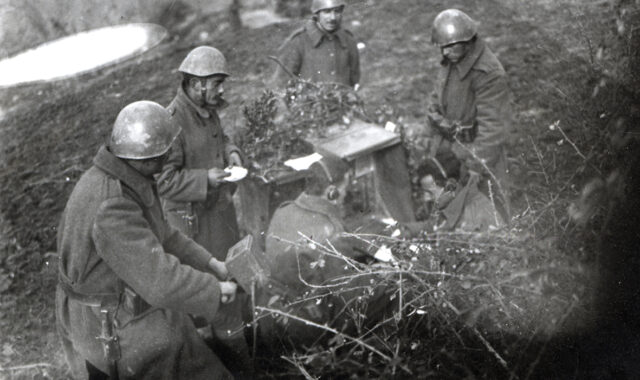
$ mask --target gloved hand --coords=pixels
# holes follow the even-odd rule
[[[233,302],[235,300],[237,289],[237,283],[230,281],[223,281],[219,283],[221,294],[221,303],[225,304]]]
[[[212,272],[221,280],[226,280],[229,274],[229,273],[224,262],[220,261],[215,258],[212,257],[209,261],[208,265]]]
[[[209,186],[213,187],[217,187],[218,186],[222,183],[224,178],[230,175],[230,173],[224,171],[223,169],[219,168],[210,168],[207,173]]]

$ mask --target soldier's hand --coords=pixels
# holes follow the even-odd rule
[[[427,115],[427,124],[429,128],[433,130],[437,130],[440,126],[444,119],[442,115],[438,113],[434,112],[428,112]]]
[[[222,182],[224,178],[230,175],[230,173],[226,172],[222,169],[218,168],[212,168],[207,171],[209,185],[213,187],[217,187]]]
[[[209,267],[216,276],[221,280],[226,280],[229,274],[229,273],[226,267],[225,263],[220,261],[215,258],[211,258],[209,261],[208,265]]]
[[[240,154],[234,151],[230,153],[228,158],[229,162],[229,166],[238,166],[242,167],[243,165],[242,160]]]
[[[224,304],[230,303],[234,301],[236,296],[237,286],[236,282],[228,281],[220,281],[221,298],[221,302]]]

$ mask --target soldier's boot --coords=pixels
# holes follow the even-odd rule
[[[214,334],[212,347],[213,349],[236,379],[253,379],[254,375],[254,368],[253,361],[251,357],[249,347],[242,331],[231,335],[221,332],[216,331]]]

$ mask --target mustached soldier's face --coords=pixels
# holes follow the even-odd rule
[[[193,78],[190,85],[194,99],[199,99],[202,106],[211,106],[215,107],[220,105],[223,101],[222,98],[224,94],[224,82],[227,76],[221,75],[214,75],[214,76],[203,78]]]
[[[344,7],[340,6],[338,7],[321,10],[317,12],[318,23],[321,27],[323,29],[328,32],[333,32],[339,29],[341,25],[342,16]]]

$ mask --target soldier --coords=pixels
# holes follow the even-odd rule
[[[226,68],[226,59],[220,51],[210,46],[200,46],[190,51],[179,67],[183,77],[175,97],[167,108],[173,119],[182,129],[168,156],[158,177],[158,191],[163,201],[163,208],[169,223],[196,241],[220,260],[225,260],[228,249],[239,241],[239,231],[232,196],[237,186],[223,179],[228,175],[223,169],[228,166],[242,166],[240,149],[230,143],[221,126],[218,111],[229,105],[223,98],[225,80],[229,75]],[[228,366],[244,362],[240,367],[249,366],[248,349],[243,333],[240,309],[236,309],[213,325],[214,333],[221,345],[231,351]]]
[[[313,17],[302,27],[291,34],[280,48],[280,54],[279,59],[283,66],[278,66],[274,75],[274,81],[278,86],[282,86],[290,79],[290,75],[314,82],[323,82],[338,83],[353,87],[359,83],[360,75],[359,53],[355,39],[351,32],[341,27],[342,15],[346,4],[345,0],[313,0],[311,7]]]
[[[451,169],[449,174],[460,177],[468,177],[466,173],[477,174],[479,191],[487,197],[493,197],[497,208],[505,222],[509,220],[509,209],[507,193],[507,166],[505,148],[507,136],[511,127],[511,115],[510,96],[505,71],[495,55],[478,35],[476,24],[467,14],[456,9],[449,9],[438,14],[433,23],[432,40],[440,49],[443,58],[440,77],[436,87],[434,102],[429,106],[429,124],[432,129],[428,132],[439,136],[436,156],[444,165]],[[460,169],[455,168],[461,164]],[[475,197],[470,194],[470,199]]]
[[[371,279],[362,276],[347,283],[341,278],[339,292],[334,281],[338,278],[353,273],[353,268],[342,259],[326,253],[319,247],[312,244],[331,246],[348,258],[359,261],[365,261],[372,256],[370,244],[348,234],[345,228],[344,200],[350,179],[347,165],[340,160],[326,157],[311,166],[304,192],[293,201],[285,203],[276,210],[267,232],[265,254],[270,263],[273,292],[289,301],[323,285],[329,285],[325,299],[318,304],[316,297],[305,303],[295,302],[297,306],[293,312],[297,316],[322,324],[332,321],[334,326],[341,328],[350,325],[344,309],[345,305],[352,305],[358,295],[367,299],[367,317],[377,321],[381,319],[389,303],[384,286],[376,287],[375,293],[370,296],[351,288],[366,287]],[[323,331],[295,321],[288,321],[286,326],[279,326],[266,317],[261,323],[261,330],[268,342],[282,337],[295,343],[312,343]],[[366,232],[380,233],[384,227],[382,223],[372,223]],[[273,294],[262,294],[264,300],[272,299]]]
[[[76,379],[99,375],[101,370],[113,379],[231,379],[230,373],[199,336],[187,313],[212,319],[220,310],[222,297],[234,300],[236,283],[223,281],[227,276],[226,266],[203,248],[165,223],[152,176],[159,172],[173,142],[180,132],[180,128],[161,105],[148,101],[139,101],[126,106],[116,118],[108,146],[100,148],[91,167],[78,181],[68,201],[58,229],[59,283],[56,293],[57,326],[68,362]]]
[[[218,111],[229,105],[223,98],[225,80],[229,75],[226,70],[226,59],[219,50],[208,46],[202,46],[194,49],[187,55],[178,69],[182,74],[183,78],[176,95],[167,108],[175,121],[182,129],[158,177],[158,189],[169,223],[193,239],[215,255],[220,260],[224,260],[228,249],[240,239],[232,197],[235,185],[223,180],[228,175],[223,169],[229,165],[242,166],[240,149],[230,143],[221,126]]]

